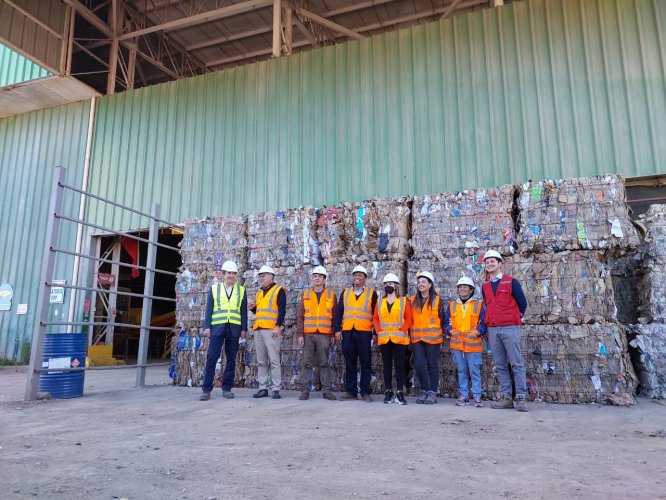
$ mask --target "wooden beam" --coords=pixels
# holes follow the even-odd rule
[[[296,25],[299,30],[305,37],[312,46],[316,47],[319,44],[314,36],[305,25],[298,17],[294,17],[294,21]]]
[[[119,23],[120,16],[118,0],[112,0],[109,13],[110,23],[113,37],[112,40],[109,55],[109,72],[107,78],[107,87],[106,92],[108,96],[115,93],[116,78],[119,48],[119,43],[118,38],[120,22]]]
[[[282,21],[281,17],[282,11],[282,5],[281,0],[273,0],[273,14],[272,53],[273,57],[279,57],[281,54],[281,41]]]
[[[194,15],[157,25],[152,26],[129,33],[123,34],[119,40],[124,40],[160,31],[166,31],[185,28],[186,27],[205,23],[259,9],[271,6],[275,0],[247,0],[247,1],[231,5]],[[71,2],[77,0],[67,0]]]
[[[493,7],[499,7],[504,5],[504,0],[492,0]]]
[[[318,15],[308,11],[304,9],[297,8],[296,11],[297,14],[325,27],[354,39],[361,39],[366,37],[357,32],[340,25],[324,18]]]
[[[112,31],[110,27],[95,14],[87,8],[78,0],[63,0],[66,4],[70,5],[85,19],[97,29],[108,37],[112,39]]]
[[[293,34],[293,8],[287,4],[284,10],[284,31],[285,47],[286,47],[285,54],[292,54]]]
[[[272,31],[272,27],[265,27],[247,31],[245,31],[240,33],[224,36],[193,44],[186,46],[184,50],[189,51],[197,50],[211,46],[217,45],[241,39],[268,33]]]
[[[272,48],[264,49],[245,54],[241,54],[237,56],[234,56],[216,60],[215,61],[211,61],[206,65],[209,67],[221,66],[235,62],[256,57],[267,56],[272,54]],[[307,41],[303,40],[304,41],[297,42],[293,44],[293,48],[297,48],[311,44]]]
[[[458,6],[461,2],[463,0],[453,0],[443,13],[440,19],[446,19]]]

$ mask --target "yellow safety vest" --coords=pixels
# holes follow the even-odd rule
[[[384,297],[381,301],[379,312],[380,330],[378,333],[378,345],[386,344],[390,340],[397,344],[407,345],[409,341],[408,333],[402,331],[401,329],[404,320],[403,316],[405,308],[406,299],[403,296],[393,303],[391,310],[389,312],[387,299]]]
[[[450,312],[451,336],[450,343],[450,348],[466,352],[482,352],[482,339],[478,336],[471,335],[470,330],[476,329],[481,311],[482,307],[482,301],[475,299],[470,299],[465,304],[461,304],[456,301],[450,301]]]
[[[266,295],[263,290],[259,290],[256,295],[256,309],[255,320],[253,324],[253,329],[272,329],[276,326],[278,315],[278,311],[277,296],[282,287],[275,284]]]
[[[410,329],[411,335],[411,342],[416,343],[421,341],[431,344],[443,343],[443,337],[440,317],[439,316],[440,297],[436,295],[434,307],[430,307],[429,299],[422,309],[415,307],[416,295],[411,299],[412,307],[412,311],[413,323]]]
[[[312,289],[308,289],[304,293],[303,301],[304,305],[304,333],[319,333],[328,334],[332,333],[332,325],[334,302],[334,293],[330,290],[326,289],[322,292],[321,299],[317,302],[317,295]]]
[[[213,310],[211,318],[211,325],[228,323],[241,326],[241,304],[245,294],[245,287],[234,283],[232,290],[231,297],[227,297],[226,290],[223,284],[217,283],[212,286],[213,304]]]

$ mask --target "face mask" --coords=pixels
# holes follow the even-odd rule
[[[386,285],[384,288],[384,290],[387,295],[395,292],[395,288],[394,286]]]

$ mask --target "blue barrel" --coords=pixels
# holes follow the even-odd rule
[[[50,333],[45,335],[42,363],[42,368],[54,368],[77,367],[84,368],[86,359],[88,339],[88,333]],[[40,373],[39,392],[45,392],[50,394],[51,398],[60,399],[79,397],[83,395],[84,381],[84,371],[52,371]]]

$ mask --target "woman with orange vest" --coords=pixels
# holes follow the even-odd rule
[[[481,377],[482,355],[483,348],[482,339],[486,334],[486,326],[484,322],[485,308],[482,300],[472,298],[475,290],[473,279],[464,276],[457,281],[459,299],[450,302],[445,312],[444,320],[447,337],[450,337],[450,349],[457,368],[458,381],[460,396],[456,403],[457,406],[470,405],[469,395],[468,372],[472,382],[472,391],[475,407],[482,407],[481,399],[482,389]]]
[[[414,364],[420,384],[421,391],[420,395],[416,400],[416,404],[437,404],[436,395],[439,383],[439,357],[444,335],[443,331],[444,303],[435,291],[433,274],[426,271],[418,271],[417,276],[417,292],[411,299],[413,322],[410,332],[410,338],[414,355]]]
[[[379,347],[383,362],[383,369],[385,393],[385,397],[383,402],[387,404],[393,402],[403,405],[407,404],[403,394],[404,380],[405,355],[409,344],[409,329],[412,323],[412,315],[410,303],[406,298],[398,296],[399,279],[395,274],[390,273],[385,276],[383,281],[384,285],[385,297],[378,301],[374,313],[374,326]],[[396,397],[393,401],[392,382],[393,378],[392,369],[392,363],[395,367],[396,389]]]

